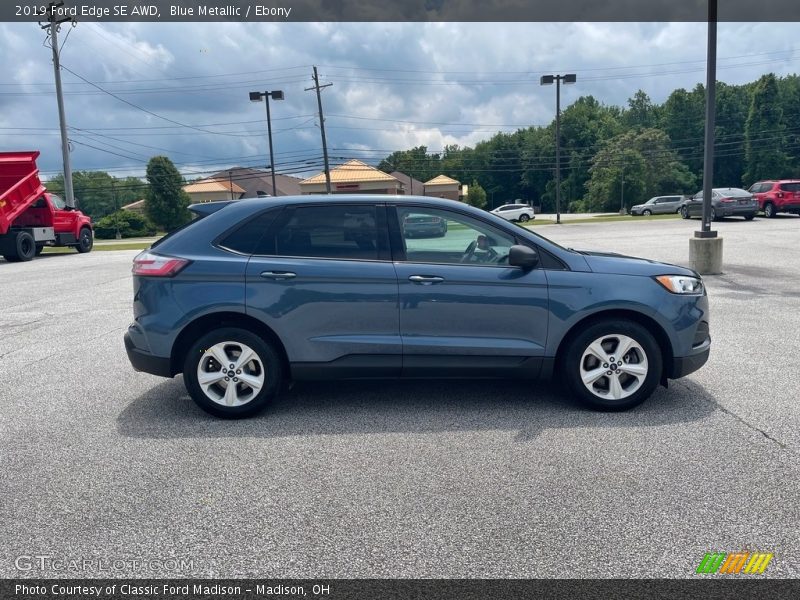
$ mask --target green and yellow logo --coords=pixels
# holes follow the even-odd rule
[[[697,568],[695,573],[702,574],[738,574],[742,573],[749,574],[763,574],[773,557],[772,553],[747,552],[729,553],[717,552],[715,553],[706,553]]]

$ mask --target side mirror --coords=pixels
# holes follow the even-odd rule
[[[538,253],[535,249],[522,245],[513,245],[509,251],[509,265],[527,270],[534,268],[539,262],[539,257]]]

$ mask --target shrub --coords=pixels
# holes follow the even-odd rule
[[[131,211],[120,210],[99,220],[94,227],[95,237],[99,239],[114,239],[118,228],[122,238],[141,237],[151,236],[156,234],[156,226],[144,216]]]

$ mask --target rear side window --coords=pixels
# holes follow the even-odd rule
[[[250,219],[223,237],[218,245],[223,248],[248,255],[254,254],[260,242],[279,213],[280,209],[271,209],[261,213],[254,218]]]
[[[800,192],[800,182],[794,182],[792,183],[785,183],[780,186],[781,190],[789,192]]]
[[[288,211],[283,215],[270,234],[264,238],[259,246],[258,254],[298,257],[338,259],[377,260],[379,255],[378,248],[378,235],[377,210],[375,206],[361,205],[335,205],[333,206],[303,206]]]

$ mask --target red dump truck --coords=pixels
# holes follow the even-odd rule
[[[36,160],[40,153],[36,151],[0,152],[0,253],[8,262],[29,261],[46,246],[66,246],[76,248],[78,252],[85,253],[91,251],[93,244],[93,232],[91,219],[80,211],[67,205],[60,197],[47,192],[39,177]]]

